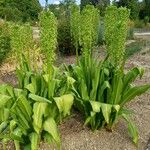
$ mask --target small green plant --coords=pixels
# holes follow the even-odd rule
[[[31,150],[35,150],[38,149],[39,141],[44,140],[50,144],[55,142],[60,150],[60,139],[58,130],[57,126],[66,116],[70,115],[71,106],[73,105],[73,95],[67,93],[71,93],[70,89],[73,83],[71,78],[65,77],[63,73],[60,73],[58,68],[53,67],[50,73],[46,72],[43,70],[39,72],[33,72],[29,67],[27,61],[24,61],[24,66],[27,68],[23,70],[21,69],[17,69],[17,75],[20,89],[13,89],[12,87],[6,86],[6,91],[3,85],[0,89],[0,95],[5,98],[2,98],[2,102],[11,104],[3,108],[10,109],[11,113],[9,119],[10,117],[12,122],[14,119],[16,123],[19,128],[19,138],[12,137],[11,134],[15,134],[13,130],[7,137],[7,132],[10,132],[9,129],[11,125],[7,123],[7,129],[3,132],[1,132],[1,139],[5,140],[6,135],[8,140],[14,140],[16,148],[21,146],[27,146],[31,147]],[[2,126],[5,122],[1,122]],[[10,121],[8,118],[7,122]],[[13,102],[11,101],[13,98]]]
[[[127,73],[122,72],[117,70],[108,60],[103,61],[105,62],[100,62],[90,57],[88,66],[85,64],[84,59],[80,61],[78,66],[73,67],[69,66],[66,70],[69,72],[70,76],[74,78],[76,82],[72,88],[72,90],[75,95],[75,105],[77,109],[84,113],[85,117],[85,124],[89,124],[93,131],[94,130],[104,127],[111,130],[118,121],[122,116],[128,123],[129,131],[132,137],[134,142],[137,143],[138,135],[135,127],[129,118],[130,112],[125,106],[126,102],[127,103],[137,96],[142,94],[150,88],[150,84],[141,86],[133,86],[132,82],[139,76],[142,77],[144,71],[140,68],[134,68]]]

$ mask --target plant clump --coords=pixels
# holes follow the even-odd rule
[[[68,80],[72,78],[68,78],[55,67],[53,65],[55,58],[55,50],[57,42],[57,32],[56,19],[54,15],[50,12],[45,12],[45,11],[40,14],[41,42],[41,49],[45,57],[44,65],[47,66],[36,70],[34,67],[35,65],[38,69],[38,61],[34,61],[35,56],[31,56],[36,53],[33,48],[32,37],[32,31],[31,26],[27,25],[11,25],[11,45],[14,53],[15,53],[14,57],[17,59],[18,67],[16,68],[16,72],[18,80],[18,88],[14,88],[8,85],[0,85],[0,93],[1,97],[0,102],[0,111],[2,112],[0,118],[0,132],[1,138],[3,142],[4,148],[7,141],[13,140],[15,145],[16,150],[20,150],[22,146],[25,148],[33,150],[37,150],[39,146],[40,141],[42,140],[49,143],[54,143],[59,150],[61,147],[60,135],[57,126],[66,116],[70,115],[70,111],[73,104],[74,98],[70,91],[70,87],[72,86],[72,82]]]
[[[72,90],[75,96],[75,100],[74,105],[80,112],[84,114],[85,118],[85,125],[89,125],[93,130],[99,129],[104,127],[111,130],[119,120],[120,118],[124,118],[128,125],[129,132],[132,138],[133,138],[133,142],[137,144],[138,140],[138,134],[137,130],[135,126],[130,119],[131,111],[127,109],[125,105],[136,97],[146,92],[150,88],[150,84],[138,86],[133,85],[133,83],[137,77],[142,77],[144,70],[138,67],[133,68],[126,73],[125,74],[124,67],[124,63],[126,59],[125,50],[125,44],[127,32],[127,26],[129,15],[129,10],[126,8],[118,8],[114,6],[110,6],[106,8],[105,23],[105,36],[107,53],[107,57],[103,60],[94,59],[92,56],[92,44],[93,34],[91,34],[93,30],[89,30],[93,27],[92,23],[86,24],[89,20],[86,19],[90,16],[89,6],[83,13],[85,18],[82,18],[85,26],[85,28],[82,28],[81,34],[83,34],[83,49],[84,51],[78,65],[74,66],[70,65],[66,67],[67,75],[75,79]]]

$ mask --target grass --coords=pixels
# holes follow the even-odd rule
[[[127,59],[132,56],[136,53],[142,50],[142,49],[144,45],[144,41],[137,41],[135,42],[134,42],[126,46],[126,57]]]

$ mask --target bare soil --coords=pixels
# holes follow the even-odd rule
[[[83,116],[77,112],[74,112],[73,115],[66,119],[59,127],[61,133],[62,143],[62,150],[150,150],[150,90],[142,96],[138,97],[127,106],[128,108],[132,109],[135,114],[133,116],[133,120],[138,129],[139,133],[139,141],[138,146],[134,145],[128,134],[127,127],[126,123],[121,119],[115,127],[113,132],[109,132],[104,129],[97,131],[93,132],[87,127],[83,127]],[[141,84],[150,83],[150,45],[146,45],[141,52],[137,53],[131,58],[127,61],[126,66],[127,70],[135,66],[140,66],[145,68],[145,73],[143,78],[137,80],[135,84]],[[2,65],[2,71],[0,71],[0,83],[9,83],[15,86],[17,85],[17,80],[13,71],[9,72],[9,69],[5,70]],[[68,64],[75,62],[75,56],[70,57],[57,58],[60,65],[64,62]],[[45,143],[41,143],[39,150],[53,150],[57,148],[55,148]],[[9,144],[8,146],[13,150],[15,148]],[[149,38],[145,39],[149,41]],[[100,52],[99,54],[104,54]]]

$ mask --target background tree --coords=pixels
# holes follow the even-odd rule
[[[140,9],[139,18],[141,19],[145,19],[143,18],[148,17],[150,21],[150,1],[148,0],[142,0],[144,1],[140,2]]]
[[[105,11],[107,6],[110,5],[110,0],[99,0],[99,4],[98,2],[97,6],[100,11],[101,16],[104,16],[105,15]]]
[[[60,4],[60,6],[62,9],[63,7],[66,13],[66,17],[69,19],[68,17],[70,16],[70,6],[75,4],[76,1],[74,0],[63,0]]]
[[[150,0],[144,0],[145,4],[145,8],[146,16],[149,16],[150,19]]]
[[[48,5],[48,0],[45,0],[45,8],[47,11]]]
[[[81,0],[81,9],[83,9],[83,7],[89,4],[96,6],[98,6],[98,9],[99,7],[102,13],[103,9],[104,11],[106,7],[110,4],[110,0]]]
[[[128,7],[126,8],[130,9],[130,18],[133,19],[138,19],[140,9],[139,8],[139,4],[138,0],[120,0],[118,1],[114,1],[114,4],[118,6],[116,7]]]
[[[41,8],[40,4],[38,0],[20,0],[22,1],[18,0],[1,0],[0,3],[0,18],[7,19],[5,20],[12,21],[22,21],[24,22],[32,20],[37,20],[38,18],[38,14],[41,10]]]
[[[62,8],[61,10],[60,5],[56,4],[50,4],[49,3],[48,8],[51,12],[53,12],[54,15],[58,18],[62,12]]]
[[[74,4],[75,4],[75,0],[65,0],[61,1],[59,5],[57,5],[49,7],[52,12],[55,12],[53,13],[57,16],[58,22],[58,48],[61,53],[69,55],[74,54],[75,54],[75,48],[72,43],[70,29],[70,6]],[[55,7],[55,9],[53,8],[51,7]]]

